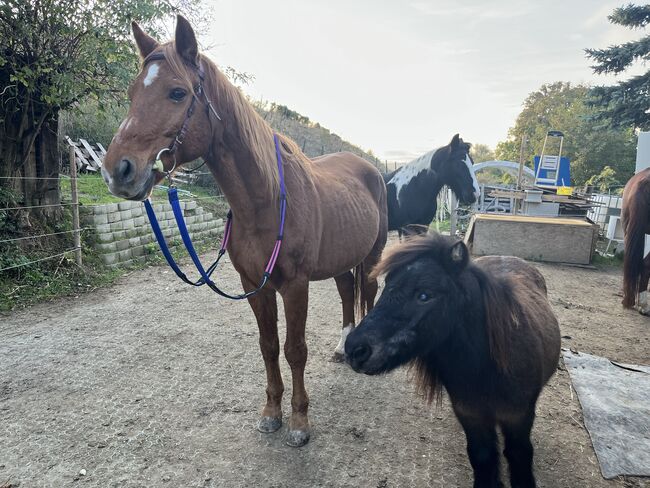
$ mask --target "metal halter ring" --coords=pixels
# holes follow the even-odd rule
[[[172,153],[173,162],[173,166],[169,171],[165,171],[163,163],[160,158],[163,153],[172,151],[168,148],[164,148],[159,151],[157,155],[152,169],[154,169],[162,173],[171,181],[171,175],[175,169],[177,164],[176,158],[174,153]]]

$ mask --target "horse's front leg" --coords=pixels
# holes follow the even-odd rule
[[[267,288],[248,298],[249,303],[256,317],[260,334],[259,341],[260,347],[265,364],[267,379],[267,400],[258,423],[258,431],[266,433],[277,431],[282,426],[282,412],[281,405],[284,388],[279,366],[279,344],[277,324],[277,310],[276,291]],[[254,285],[242,278],[242,284],[247,292],[254,289]]]
[[[343,321],[340,340],[333,354],[332,361],[337,362],[343,362],[345,353],[344,348],[347,336],[354,327],[354,277],[352,271],[348,271],[335,277],[337,288],[342,301]]]
[[[292,411],[289,421],[289,429],[287,437],[287,444],[294,447],[304,446],[310,439],[310,427],[308,417],[308,411],[309,399],[304,384],[304,372],[308,353],[305,338],[305,327],[307,315],[309,283],[307,279],[295,279],[281,289],[287,325],[287,334],[284,349],[286,358],[292,371]]]

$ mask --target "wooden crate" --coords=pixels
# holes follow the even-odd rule
[[[489,214],[477,214],[472,217],[465,240],[474,255],[511,255],[530,260],[578,264],[589,264],[593,255],[598,235],[598,226],[583,219],[538,217]]]

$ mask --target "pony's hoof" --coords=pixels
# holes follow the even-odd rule
[[[300,447],[306,445],[310,439],[310,435],[309,431],[299,430],[289,430],[287,436],[286,442],[288,446],[295,447]]]
[[[340,363],[346,362],[345,361],[345,355],[341,353],[337,352],[334,352],[331,358],[331,362]]]
[[[259,432],[266,433],[272,433],[277,431],[282,425],[282,417],[278,417],[262,416],[258,422],[257,428]]]

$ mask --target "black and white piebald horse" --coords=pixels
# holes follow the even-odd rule
[[[449,144],[429,152],[394,171],[383,175],[387,186],[388,208],[388,230],[396,230],[402,235],[403,229],[410,225],[428,227],[435,216],[437,208],[437,196],[444,184],[450,187],[462,204],[473,204],[480,195],[480,189],[472,167],[473,163],[469,153],[470,144],[465,142],[456,134]],[[419,232],[415,226],[412,231]]]

